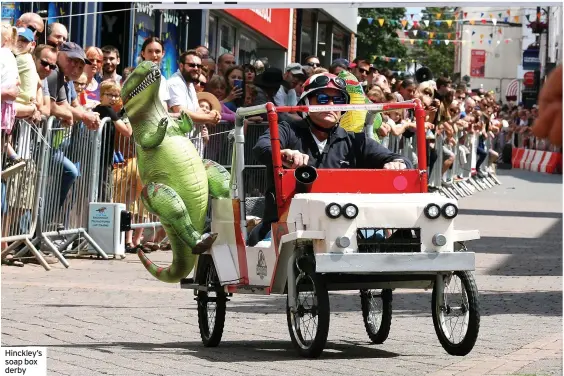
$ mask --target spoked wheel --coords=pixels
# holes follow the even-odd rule
[[[325,346],[328,334],[330,317],[330,312],[328,292],[325,285],[318,274],[301,272],[296,279],[296,312],[291,312],[289,304],[287,304],[287,321],[292,342],[300,355],[307,358],[316,358],[320,356]]]
[[[382,290],[360,290],[362,314],[366,331],[371,341],[376,344],[382,344],[388,337],[390,330],[392,315],[392,289],[384,289]]]
[[[461,271],[457,271],[452,274],[443,276],[444,283],[435,283],[432,295],[432,311],[434,327],[439,340],[444,349],[451,355],[458,356],[466,356],[473,348],[478,336],[480,323],[480,315],[477,289],[473,275],[469,272]]]
[[[200,255],[198,262],[197,277],[200,285],[205,285],[209,291],[198,291],[197,295],[197,299],[198,320],[201,338],[205,347],[215,347],[220,343],[223,332],[225,320],[227,298],[224,289],[220,286],[219,280],[211,255]]]

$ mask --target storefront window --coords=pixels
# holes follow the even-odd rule
[[[208,32],[208,42],[210,54],[215,58],[218,56],[215,56],[217,49],[217,29],[218,25],[217,18],[214,16],[210,15],[209,19]]]
[[[241,34],[239,40],[239,47],[238,64],[240,65],[249,63],[253,63],[257,58],[256,51],[259,43],[255,40],[250,38],[244,34]]]
[[[178,67],[177,61],[178,61],[180,47],[179,44],[180,39],[179,14],[175,11],[165,10],[162,15],[163,19],[162,26],[161,39],[164,44],[165,55],[162,62],[161,71],[167,79],[168,78],[177,71]]]
[[[338,59],[340,58],[344,58],[348,59],[348,40],[347,35],[341,28],[334,27],[333,32],[333,41],[332,60]]]
[[[302,27],[301,32],[300,55],[300,62],[304,62],[308,56],[314,55],[314,32],[313,13],[308,10],[302,10]]]
[[[220,43],[219,56],[226,53],[235,54],[235,28],[229,25],[221,23],[220,26]]]
[[[331,24],[322,23],[318,23],[318,46],[317,51],[318,51],[317,55],[319,59],[322,66],[328,66],[331,64],[330,39],[330,30],[328,30]]]

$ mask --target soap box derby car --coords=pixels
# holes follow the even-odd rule
[[[475,254],[466,249],[464,241],[480,238],[477,230],[467,231],[454,230],[454,220],[458,213],[457,201],[434,193],[427,193],[427,171],[424,121],[425,113],[418,100],[400,103],[353,105],[335,105],[340,111],[353,110],[384,111],[402,109],[415,109],[418,162],[417,169],[404,170],[318,169],[304,165],[294,170],[283,168],[278,135],[278,112],[302,112],[327,111],[328,106],[276,107],[272,104],[239,109],[234,134],[234,149],[232,167],[232,195],[230,199],[213,199],[211,203],[211,230],[219,235],[211,250],[200,256],[194,277],[181,280],[181,288],[193,289],[196,295],[200,333],[204,346],[213,347],[220,343],[224,327],[227,302],[234,293],[269,294],[287,294],[287,323],[292,342],[300,356],[313,358],[321,355],[327,340],[330,318],[329,291],[346,290],[360,290],[362,315],[367,333],[372,342],[380,344],[386,340],[390,330],[392,311],[392,290],[401,288],[418,289],[432,289],[432,320],[440,343],[450,355],[464,356],[471,351],[477,339],[480,320],[477,288],[472,273],[475,267]],[[251,247],[246,245],[248,212],[258,198],[243,198],[244,142],[243,118],[267,112],[268,116],[279,222],[272,224],[272,236]]]

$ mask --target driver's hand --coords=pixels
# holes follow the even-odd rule
[[[402,160],[395,160],[384,164],[383,169],[394,170],[402,170],[407,168],[404,161]]]
[[[294,169],[301,166],[307,165],[309,160],[309,156],[300,152],[301,151],[286,149],[281,150],[282,162],[285,167]]]

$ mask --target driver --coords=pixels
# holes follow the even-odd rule
[[[317,168],[326,168],[335,169],[346,168],[385,169],[399,170],[412,168],[411,162],[407,159],[390,151],[372,139],[366,138],[364,133],[356,133],[348,132],[339,126],[341,112],[329,111],[310,113],[303,119],[290,122],[283,121],[279,123],[279,134],[283,166],[294,169],[303,165],[308,165]],[[261,223],[254,228],[249,235],[248,245],[253,246],[266,237],[271,228],[271,223],[277,221],[277,213],[273,175],[271,142],[268,129],[264,134],[260,136],[253,150],[258,161],[267,166],[268,185],[265,197],[265,210]],[[348,104],[349,98],[344,80],[330,73],[312,75],[304,84],[304,90],[297,105],[319,105]],[[367,184],[378,184],[375,182],[367,182]]]

